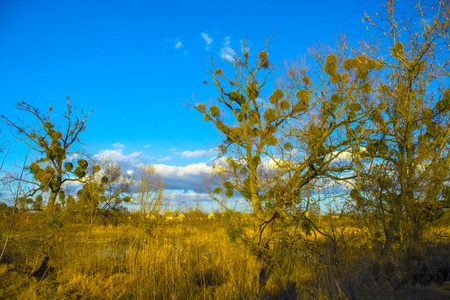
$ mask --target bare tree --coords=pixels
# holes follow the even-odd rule
[[[159,213],[163,204],[163,194],[165,187],[159,175],[156,170],[154,165],[150,164],[139,164],[139,171],[138,192],[140,204],[140,210],[142,215],[152,214]]]

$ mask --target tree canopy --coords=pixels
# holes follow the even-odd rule
[[[70,105],[70,95],[67,98],[67,109],[62,116],[63,118],[63,126],[59,127],[52,117],[52,108],[50,107],[44,112],[33,106],[24,102],[19,102],[15,105],[19,111],[31,114],[37,123],[36,125],[26,123],[19,117],[8,117],[3,115],[0,117],[1,121],[5,123],[15,137],[26,144],[30,148],[40,154],[40,158],[28,166],[29,170],[33,180],[21,179],[34,186],[25,197],[29,198],[39,192],[49,192],[48,207],[52,212],[58,195],[63,202],[64,196],[63,186],[66,182],[75,181],[81,181],[86,174],[88,163],[86,159],[82,158],[84,145],[79,138],[80,134],[86,129],[86,123],[91,112],[76,114],[76,108]]]

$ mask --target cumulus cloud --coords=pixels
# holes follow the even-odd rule
[[[154,164],[156,170],[165,185],[167,190],[192,190],[196,192],[204,192],[206,189],[203,183],[203,177],[212,172],[212,166],[208,163],[204,162],[179,166],[171,165],[162,163],[163,161],[167,161],[173,158],[174,155],[182,155],[187,158],[191,158],[203,156],[206,152],[205,150],[187,151],[180,153],[176,153],[176,148],[170,151],[173,155],[168,156],[158,159],[159,163]],[[122,169],[129,175],[135,175],[140,174],[139,169],[139,165],[143,163],[148,162],[150,158],[142,152],[137,152],[127,153],[125,149],[121,148],[116,149],[104,149],[94,156],[95,159],[100,160],[107,160],[120,164]]]
[[[101,150],[97,155],[96,153],[95,158],[100,159],[107,159],[111,161],[120,162],[132,160],[142,156],[142,151],[138,152],[134,152],[130,154],[126,155],[123,154],[123,148],[119,148],[121,149],[109,150],[110,149]]]
[[[184,158],[196,158],[205,156],[207,152],[204,150],[196,150],[194,151],[185,151],[181,153],[181,157]]]
[[[76,181],[66,181],[63,183],[63,187],[67,193],[67,191],[77,190],[83,187],[83,183]]]
[[[167,189],[172,190],[193,190],[197,192],[204,191],[205,187],[203,186],[202,179],[204,175],[211,173],[212,167],[204,163],[198,163],[196,164],[192,164],[185,166],[177,166],[162,164],[155,164],[155,169],[162,179],[165,184]]]
[[[223,46],[221,49],[220,54],[219,52],[220,57],[229,61],[233,61],[234,60],[236,56],[236,52],[230,46],[231,40],[230,42],[230,37],[225,37],[224,40]]]
[[[209,37],[209,36],[206,32],[202,32],[204,33],[201,33],[201,35],[205,41],[207,46],[206,45],[206,49],[209,49],[209,45],[212,44],[213,40],[213,39]]]
[[[175,48],[179,48],[182,47],[182,42],[180,41],[178,41],[175,46]]]
[[[209,167],[206,163],[198,163],[196,164],[191,164],[184,167],[166,165],[162,164],[155,164],[155,167],[159,174],[163,176],[170,176],[185,177],[191,175],[199,175],[203,173],[210,173],[212,169],[210,165]]]

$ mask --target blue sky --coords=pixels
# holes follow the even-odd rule
[[[1,0],[0,5],[0,93],[1,113],[10,116],[17,113],[13,104],[17,101],[24,101],[43,109],[51,105],[56,112],[63,112],[66,95],[72,94],[71,104],[86,111],[96,110],[88,120],[88,128],[80,138],[90,144],[87,151],[92,154],[109,155],[131,171],[139,162],[156,163],[175,199],[184,192],[184,199],[206,199],[199,189],[201,174],[206,171],[211,157],[203,156],[220,141],[216,131],[195,111],[186,107],[185,102],[205,101],[215,96],[215,90],[201,83],[208,78],[203,72],[203,60],[212,54],[218,60],[221,54],[232,50],[239,52],[240,42],[246,35],[256,54],[265,44],[266,38],[276,35],[269,48],[270,63],[281,64],[285,61],[304,57],[308,47],[323,42],[331,44],[336,33],[345,32],[351,41],[361,39],[367,30],[361,20],[364,10],[373,13],[383,10],[377,1],[228,1],[99,1],[71,0],[57,1]],[[24,148],[14,143],[4,169],[10,168],[13,162],[23,157]],[[401,1],[404,8],[411,4],[407,1]],[[28,116],[20,114],[24,121]],[[11,140],[6,132],[6,139]]]

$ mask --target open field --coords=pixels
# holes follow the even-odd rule
[[[60,220],[49,222],[45,213],[27,214],[20,212],[15,219],[21,221],[14,230],[0,266],[0,299],[260,299],[331,299],[335,298],[348,299],[383,299],[389,295],[397,299],[417,299],[421,295],[426,294],[435,299],[446,299],[449,291],[438,290],[437,286],[448,279],[450,269],[449,224],[444,219],[429,231],[428,241],[406,253],[402,253],[383,264],[373,264],[370,249],[365,248],[364,231],[351,226],[344,226],[346,222],[342,217],[336,224],[337,228],[345,233],[346,247],[339,246],[339,262],[332,264],[325,254],[327,245],[320,237],[314,242],[317,246],[314,252],[307,250],[317,233],[297,237],[301,242],[296,250],[305,250],[282,253],[278,257],[271,276],[263,291],[259,287],[257,278],[258,262],[246,246],[239,240],[232,242],[229,234],[230,220],[218,216],[213,220],[198,217],[199,212],[187,216],[182,222],[176,220],[168,221],[163,218],[147,219],[134,214],[124,214],[113,222],[98,217],[85,222],[74,222],[74,216],[62,216]],[[252,230],[251,219],[240,217],[231,221],[248,231]],[[9,219],[5,214],[1,221],[1,233],[5,236]]]

